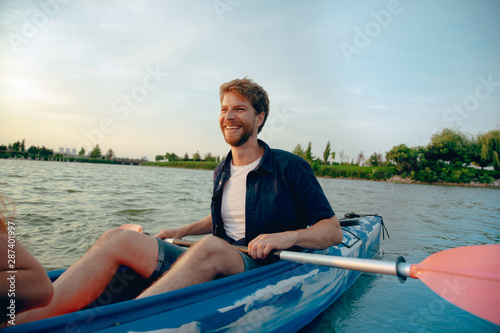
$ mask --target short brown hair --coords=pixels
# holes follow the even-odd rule
[[[260,133],[267,119],[269,112],[269,100],[267,92],[259,85],[252,80],[245,77],[242,79],[235,79],[229,82],[223,83],[220,87],[220,98],[221,104],[225,94],[230,92],[235,93],[240,96],[244,98],[249,100],[252,106],[255,110],[257,115],[263,112],[265,113],[264,120],[260,127],[258,129],[258,133]]]

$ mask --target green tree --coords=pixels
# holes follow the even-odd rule
[[[17,141],[13,143],[12,146],[12,150],[16,152],[19,152],[21,148],[21,143],[18,141]]]
[[[382,164],[382,155],[374,152],[367,160],[366,163],[369,166],[381,166]]]
[[[165,157],[169,162],[174,161],[178,161],[180,160],[179,156],[178,156],[174,153],[167,153],[166,152]]]
[[[39,153],[39,149],[33,145],[28,148],[28,154],[34,156],[38,155]]]
[[[478,134],[476,142],[476,153],[473,158],[474,162],[481,167],[492,166],[496,171],[500,170],[500,164],[499,160],[500,150],[500,130],[493,130],[483,134]]]
[[[164,160],[165,156],[163,155],[156,155],[155,157],[155,161],[159,161]]]
[[[53,150],[49,149],[44,146],[43,145],[40,149],[39,147],[39,154],[40,156],[49,157],[54,155],[54,154]]]
[[[304,158],[305,154],[304,155],[304,151],[302,147],[299,142],[299,144],[292,150],[292,153],[300,157]]]
[[[215,162],[216,160],[216,158],[209,152],[205,154],[204,160],[208,162]]]
[[[312,154],[312,144],[310,141],[306,150],[304,153],[304,159],[309,162],[312,163],[314,158]]]
[[[105,156],[106,159],[111,160],[115,157],[115,155],[112,149],[110,148],[107,152]]]
[[[102,155],[101,150],[98,144],[96,144],[96,145],[90,153],[90,157],[93,158],[100,158]]]
[[[183,161],[188,161],[189,160],[189,156],[187,152],[184,154]]]
[[[473,146],[471,138],[457,130],[451,129],[444,129],[439,133],[432,135],[430,144],[426,147],[426,155],[427,159],[445,161],[458,166],[469,165],[472,161]]]
[[[199,161],[201,160],[200,155],[198,150],[197,152],[193,154],[193,161]]]
[[[415,170],[417,165],[417,160],[418,152],[416,149],[407,147],[405,144],[400,144],[402,145],[394,146],[387,154],[387,159],[395,163],[396,169],[399,173],[410,172]]]
[[[323,155],[323,162],[325,165],[329,165],[329,160],[331,153],[330,154],[331,149],[330,145],[330,141],[328,141],[324,152]]]
[[[84,156],[86,152],[86,151],[83,146],[78,153],[79,156]]]

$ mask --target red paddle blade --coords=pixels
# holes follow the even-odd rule
[[[135,224],[125,224],[119,227],[122,229],[131,230],[133,231],[136,231],[140,233],[142,233],[142,226]]]
[[[410,273],[411,277],[419,279],[440,296],[461,308],[471,313],[496,324],[500,326],[500,244],[453,248],[433,254],[419,264],[411,264]]]

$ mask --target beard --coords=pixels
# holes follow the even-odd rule
[[[243,131],[238,135],[227,135],[226,131],[227,130],[223,129],[223,133],[225,140],[230,146],[237,147],[244,145],[252,135],[254,131],[254,126],[242,125],[241,130]]]

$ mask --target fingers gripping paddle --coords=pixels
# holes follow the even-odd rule
[[[382,274],[397,275],[402,282],[407,277],[418,279],[443,298],[463,309],[471,313],[496,324],[500,326],[500,244],[461,247],[445,250],[431,255],[419,264],[408,264],[402,258],[395,262],[336,256],[288,251],[275,251],[272,255],[277,255],[282,260],[308,264],[313,264]],[[165,240],[181,246],[190,246],[195,242],[184,240],[172,239]],[[125,225],[124,229],[142,232],[142,227],[135,225]],[[240,246],[236,247],[243,252],[248,252],[247,248]]]

